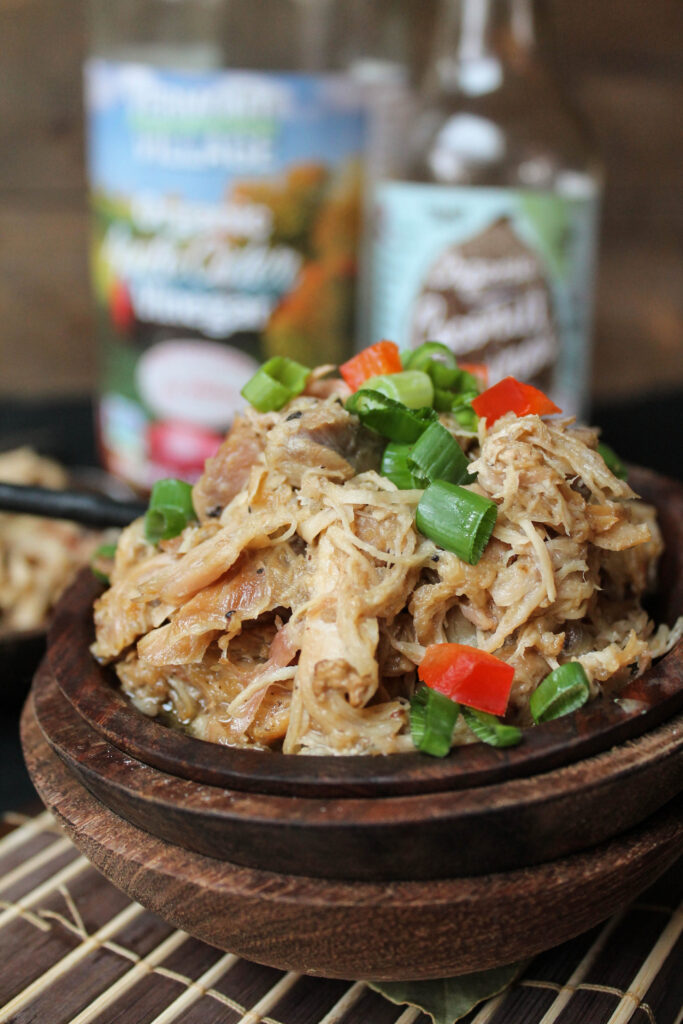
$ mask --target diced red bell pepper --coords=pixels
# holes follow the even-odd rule
[[[383,340],[363,350],[351,359],[340,366],[340,374],[354,393],[368,378],[380,375],[397,373],[402,371],[402,365],[398,347],[395,343]]]
[[[478,363],[458,362],[458,368],[470,374],[476,378],[484,389],[488,387],[489,377],[489,370],[487,365],[483,363]]]
[[[489,427],[507,412],[514,412],[518,417],[533,414],[541,416],[562,412],[541,390],[508,376],[471,401],[472,406],[479,417],[486,419]]]
[[[466,706],[498,716],[505,715],[514,675],[514,668],[492,655],[467,645],[447,643],[429,646],[418,668],[418,676],[427,686]]]

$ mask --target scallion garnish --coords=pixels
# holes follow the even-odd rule
[[[468,460],[458,444],[446,428],[439,421],[430,424],[415,444],[408,460],[408,467],[419,487],[425,487],[437,480],[443,480],[456,484],[468,480]]]
[[[424,371],[429,375],[434,385],[440,389],[455,392],[459,390],[458,386],[463,372],[456,368],[452,368],[445,365],[434,360],[431,360]]]
[[[381,467],[381,474],[393,482],[399,489],[408,490],[419,486],[414,479],[408,465],[408,459],[412,451],[412,446],[408,444],[389,443],[384,452]]]
[[[447,367],[440,363],[433,361],[425,372],[429,374],[435,387],[446,390],[452,393],[452,397],[474,391],[475,395],[478,394],[476,379],[469,373],[461,369]]]
[[[469,728],[479,740],[493,747],[501,748],[514,746],[520,744],[523,734],[519,728],[501,723],[496,717],[485,712],[462,706],[463,715]]]
[[[413,742],[417,749],[436,757],[446,757],[450,750],[453,732],[459,714],[460,706],[450,699],[426,686],[420,686],[411,700],[410,709],[410,723]]]
[[[242,396],[255,408],[260,412],[277,411],[303,391],[311,370],[287,357],[276,356],[266,362],[241,390]]]
[[[419,370],[430,376],[434,389],[433,406],[438,412],[457,411],[458,422],[469,430],[476,429],[477,422],[476,415],[471,409],[465,407],[465,403],[480,393],[479,381],[474,375],[458,366],[454,355],[446,346],[438,342],[426,342],[413,352],[401,353],[404,369]]]
[[[147,541],[153,544],[158,544],[160,540],[170,539],[180,534],[188,523],[197,518],[192,501],[192,487],[186,482],[174,479],[163,479],[154,484],[148,509],[145,515],[144,531]]]
[[[529,704],[532,717],[537,724],[558,718],[577,710],[590,698],[590,686],[588,678],[582,665],[577,662],[569,662],[560,666],[543,679],[531,696]]]
[[[439,342],[430,341],[423,344],[411,352],[402,353],[402,364],[404,369],[419,370],[429,374],[436,386],[458,391],[474,389],[478,394],[480,389],[478,380],[469,372],[459,367],[454,354],[447,346]]]
[[[422,370],[426,372],[426,368],[433,362],[438,362],[447,367],[457,369],[457,363],[453,352],[443,343],[432,341],[428,341],[411,351],[401,353],[402,362],[404,369]]]
[[[401,403],[410,409],[418,409],[431,406],[433,401],[434,389],[430,377],[425,373],[415,370],[409,370],[402,372],[371,377],[361,384],[360,390],[370,390],[380,393]]]
[[[616,477],[622,480],[626,480],[628,475],[626,467],[614,450],[607,444],[600,442],[597,447],[597,451],[602,457],[608,468]]]
[[[456,396],[449,390],[434,387],[434,392],[433,407],[439,412],[444,412],[451,411],[455,398],[460,398],[460,396]]]
[[[478,417],[471,404],[472,399],[476,397],[477,392],[467,392],[453,397],[450,409],[453,415],[461,427],[469,432],[476,433],[478,428]]]
[[[401,443],[413,443],[418,439],[430,423],[437,419],[437,412],[431,408],[413,410],[381,393],[361,388],[346,401],[346,409],[358,416],[363,424],[391,441]]]
[[[104,544],[97,548],[91,557],[90,566],[92,572],[96,579],[101,582],[107,584],[110,582],[108,574],[101,569],[98,563],[113,560],[116,554],[117,548],[117,544]]]
[[[493,501],[453,484],[438,479],[427,488],[417,507],[416,516],[416,527],[426,536],[445,549],[451,551],[470,564],[477,564],[491,536],[497,517],[497,506]]]

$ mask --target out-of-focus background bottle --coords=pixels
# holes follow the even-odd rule
[[[165,475],[198,476],[242,403],[240,390],[263,359],[283,354],[311,365],[342,362],[353,346],[365,163],[381,168],[392,149],[390,132],[394,108],[405,90],[407,25],[397,0],[97,0],[92,0],[92,52],[86,71],[92,226],[92,271],[100,361],[99,435],[107,468],[145,489]]]
[[[558,90],[545,49],[545,6],[542,0],[443,0],[419,112],[405,149],[392,170],[376,187],[373,208],[373,293],[369,331],[371,338],[390,337],[402,347],[416,346],[429,338],[440,340],[466,361],[488,363],[492,381],[511,374],[549,391],[566,412],[586,407],[598,207],[601,184],[601,170],[586,133]]]
[[[545,0],[557,44],[551,64],[573,104],[584,112],[605,163],[607,185],[602,206],[591,389],[593,401],[591,420],[603,424],[606,438],[623,456],[680,476],[680,452],[674,444],[652,446],[651,437],[675,437],[683,385],[683,310],[681,238],[683,227],[680,181],[683,141],[679,123],[683,96],[680,54],[683,8],[680,0],[633,0],[619,5],[588,0]],[[92,397],[99,386],[88,270],[88,204],[83,147],[82,65],[89,46],[85,17],[93,0],[25,0],[0,5],[0,240],[0,432],[3,444],[30,442],[67,461],[93,459],[90,423]],[[378,6],[390,16],[392,28],[377,24],[363,33],[364,78],[376,75],[371,56],[378,52],[385,67],[404,44],[403,2],[408,6],[408,40],[421,64],[429,57],[423,45],[431,30],[433,0],[368,0],[371,15]],[[130,13],[130,0],[110,0],[111,15]],[[251,12],[265,9],[262,0],[229,0]],[[98,52],[121,59],[124,47],[105,50],[98,41]],[[42,432],[34,425],[37,409],[49,424]],[[184,0],[164,4],[179,17]],[[208,41],[222,49],[224,40],[210,36]],[[153,24],[148,21],[144,39],[149,43]],[[344,0],[345,11],[355,7],[355,0]],[[346,46],[348,26],[338,35]]]

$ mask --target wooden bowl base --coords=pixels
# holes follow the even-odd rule
[[[469,878],[377,883],[336,881],[253,870],[191,852],[154,837],[118,817],[90,794],[52,751],[38,726],[30,700],[22,718],[22,737],[28,769],[42,799],[77,846],[117,887],[152,911],[207,943],[276,968],[332,977],[393,980],[444,977],[481,970],[523,959],[567,940],[598,923],[632,899],[672,864],[683,848],[683,817],[680,797],[637,828],[592,850],[530,868]]]

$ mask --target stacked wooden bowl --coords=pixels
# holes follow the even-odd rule
[[[598,700],[573,715],[528,731],[521,746],[501,751],[478,744],[458,749],[442,762],[416,754],[381,758],[311,758],[232,749],[195,740],[142,716],[122,698],[112,673],[96,664],[87,650],[93,638],[91,607],[98,586],[86,572],[58,607],[45,661],[37,675],[22,721],[26,761],[40,794],[84,853],[127,894],[207,942],[276,967],[348,978],[405,979],[454,975],[521,959],[567,939],[603,919],[645,887],[683,851],[683,647],[682,643],[639,679],[627,705]],[[640,470],[632,483],[658,509],[668,553],[663,563],[657,618],[670,622],[683,612],[683,487]]]

